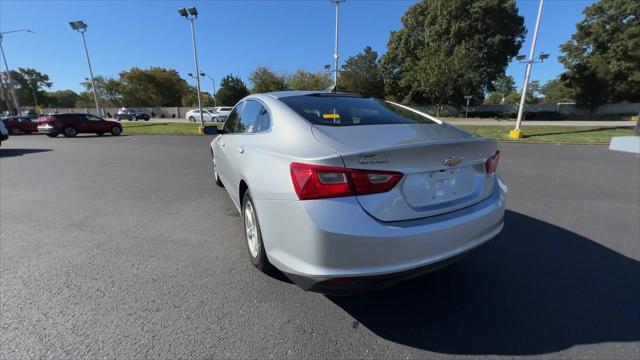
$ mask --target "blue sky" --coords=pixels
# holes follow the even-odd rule
[[[87,41],[95,74],[117,77],[118,72],[135,66],[144,68],[152,66],[175,68],[185,78],[194,71],[189,23],[177,14],[177,8],[195,5],[201,14],[196,22],[197,43],[201,70],[211,75],[217,80],[230,72],[239,75],[246,81],[250,71],[260,65],[266,65],[277,71],[293,71],[302,68],[313,71],[322,70],[324,65],[332,63],[334,35],[334,6],[327,0],[247,1],[37,1],[0,0],[0,31],[28,28],[34,30],[36,34],[18,33],[5,35],[3,43],[9,64],[12,68],[31,67],[50,75],[55,89],[81,90],[80,84],[88,74],[80,35],[70,29],[68,21],[83,20],[88,24]],[[349,0],[341,6],[341,61],[370,45],[381,54],[385,52],[389,32],[401,28],[401,17],[416,0]],[[581,20],[583,8],[591,4],[594,0],[546,0],[537,50],[552,54],[548,62],[534,66],[532,79],[544,82],[557,76],[563,69],[556,59],[559,54],[558,45],[567,40],[575,30],[575,23]],[[538,6],[538,0],[521,0],[516,2],[528,28],[527,41],[520,53],[528,53]],[[520,86],[524,73],[524,64],[512,63],[507,71]],[[211,80],[203,82],[203,90],[211,91]]]

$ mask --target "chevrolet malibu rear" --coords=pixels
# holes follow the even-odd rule
[[[320,92],[281,92],[251,95],[240,102],[229,115],[222,131],[211,143],[215,181],[227,191],[243,218],[249,260],[261,271],[277,268],[303,289],[325,293],[350,293],[390,286],[447,265],[498,235],[503,226],[506,188],[495,173],[500,158],[496,142],[471,134],[418,111],[396,103],[351,94]]]

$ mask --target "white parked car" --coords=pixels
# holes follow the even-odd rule
[[[224,122],[228,114],[224,114],[217,112],[213,109],[202,109],[203,120],[206,122]],[[187,120],[190,122],[200,122],[200,112],[197,108],[186,113],[185,118]]]
[[[218,113],[219,114],[218,117],[220,120],[220,121],[224,122],[231,111],[232,111],[233,107],[230,107],[223,106],[219,107],[215,107],[213,108],[214,112]]]
[[[250,95],[236,105],[218,135],[210,144],[215,183],[224,187],[243,218],[249,257],[254,266],[263,271],[276,267],[303,289],[327,293],[344,293],[388,286],[441,267],[498,235],[502,229],[507,188],[496,175],[499,157],[497,142],[475,135],[402,105],[352,94],[317,92],[281,92]]]

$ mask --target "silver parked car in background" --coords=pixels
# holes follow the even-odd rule
[[[202,112],[203,117],[203,121],[208,122],[224,122],[226,119],[229,112],[227,111],[221,111],[216,109],[224,109],[227,107],[218,107],[211,109],[203,109]],[[195,109],[187,112],[184,118],[191,122],[200,122],[200,113],[199,109]],[[232,109],[228,107],[229,111]]]
[[[303,289],[327,293],[345,293],[389,286],[440,267],[493,238],[501,231],[507,190],[495,173],[499,158],[496,142],[469,133],[402,105],[352,94],[321,92],[279,92],[250,95],[238,103],[228,117],[220,134],[211,141],[215,182],[226,190],[243,217],[249,258],[258,269],[266,271],[275,266]]]

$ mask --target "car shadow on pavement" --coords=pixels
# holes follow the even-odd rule
[[[640,340],[640,262],[622,255],[577,234],[540,220],[512,211],[506,211],[504,230],[501,235],[457,264],[387,290],[353,297],[328,297],[364,326],[385,339],[424,350],[457,355],[536,355],[559,351],[576,345],[610,342],[631,342]]]
[[[10,148],[12,149],[0,149],[0,158],[11,157],[21,156],[29,154],[43,152],[48,152],[53,150],[51,149],[16,149]]]

